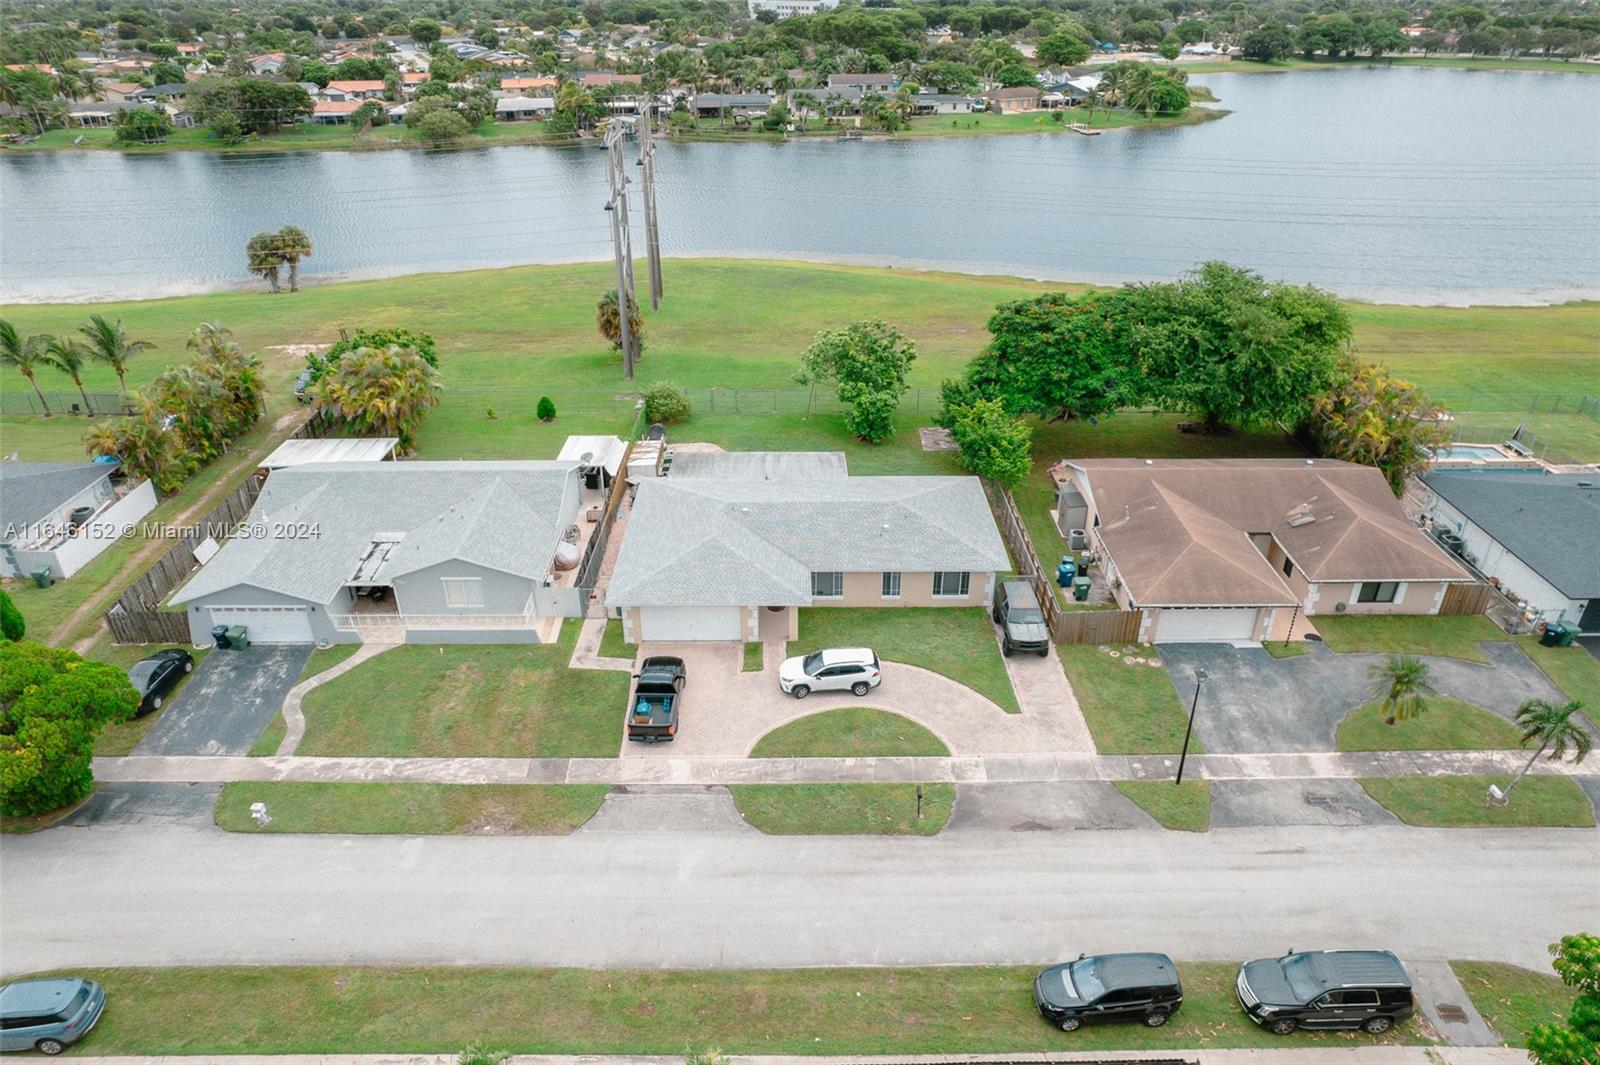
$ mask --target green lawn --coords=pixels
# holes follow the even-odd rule
[[[1593,808],[1581,788],[1569,777],[1527,776],[1512,794],[1508,807],[1490,806],[1486,799],[1487,788],[1492,782],[1505,789],[1510,777],[1454,776],[1450,777],[1408,777],[1359,780],[1369,795],[1407,824],[1423,827],[1592,827],[1595,823]]]
[[[1169,781],[1117,781],[1114,786],[1168,829],[1195,832],[1206,832],[1210,828],[1211,795],[1208,781],[1190,781],[1179,785]]]
[[[1109,111],[1098,108],[1091,113],[1082,108],[1069,108],[1054,112],[1039,111],[1008,114],[981,112],[969,114],[920,116],[910,119],[906,128],[893,135],[893,139],[911,139],[979,136],[1001,134],[1029,134],[1058,133],[1075,136],[1068,128],[1070,124],[1079,124],[1102,130],[1126,128],[1143,129],[1158,129],[1199,124],[1227,116],[1228,111],[1214,108],[1192,107],[1178,114],[1146,117],[1127,111]]]
[[[1262,647],[1273,657],[1277,659],[1284,659],[1296,657],[1310,652],[1310,645],[1302,640],[1287,642],[1279,640],[1264,641]]]
[[[330,125],[305,122],[272,134],[250,136],[239,145],[228,145],[216,139],[203,127],[175,129],[160,143],[124,145],[117,142],[112,128],[53,129],[20,145],[5,145],[0,151],[18,154],[56,150],[120,151],[134,155],[163,154],[178,151],[203,151],[237,155],[250,155],[270,152],[322,150],[375,150],[428,147],[415,128],[396,123],[364,130],[348,125]],[[458,143],[458,147],[482,144],[532,144],[548,141],[542,121],[498,122],[491,119]]]
[[[917,818],[916,784],[789,784],[736,785],[729,788],[739,812],[750,825],[770,835],[934,835],[947,823],[956,798],[955,785],[947,783],[923,784],[922,819]]]
[[[1244,1017],[1233,997],[1236,961],[1180,963],[1185,1007],[1159,1030],[1133,1024],[1090,1026],[1068,1036],[1046,1025],[1032,1001],[1033,967],[850,968],[765,970],[610,970],[422,967],[259,967],[72,970],[105,985],[111,1005],[98,1026],[77,1048],[88,1055],[357,1053],[453,1054],[471,1043],[519,1053],[682,1056],[687,1048],[746,1054],[834,1055],[1008,1053],[1076,1050],[1217,1047],[1342,1047],[1427,1042],[1419,1023],[1403,1023],[1382,1038],[1355,1033],[1299,1033],[1287,1039],[1267,1034]]]
[[[1488,658],[1477,645],[1481,642],[1502,642],[1510,638],[1483,615],[1439,616],[1417,615],[1389,615],[1357,616],[1317,615],[1314,624],[1329,648],[1337,652],[1359,652],[1391,654],[1435,655],[1488,663]]]
[[[324,672],[344,661],[356,653],[363,646],[357,642],[350,644],[338,644],[314,649],[308,658],[300,674],[298,683]]]
[[[623,636],[623,624],[621,619],[608,619],[605,624],[598,654],[602,657],[621,659],[632,661],[636,655],[637,646],[626,643]]]
[[[750,753],[754,758],[875,757],[908,756],[944,757],[950,755],[947,746],[932,732],[903,715],[865,706],[830,710],[804,717],[773,730],[760,739]]]
[[[1503,963],[1474,961],[1453,961],[1451,967],[1471,999],[1474,1006],[1508,1046],[1525,1047],[1527,1035],[1535,1025],[1542,1023],[1564,1023],[1576,997],[1575,989],[1567,987],[1558,977],[1548,972],[1538,972]]]
[[[1516,642],[1565,694],[1568,698],[1583,702],[1590,720],[1600,720],[1600,663],[1582,647],[1552,648],[1542,646],[1536,636],[1516,637]]]
[[[606,785],[455,785],[424,783],[319,783],[321,782],[235,782],[224,786],[215,808],[216,825],[233,832],[441,835],[550,835],[570,833],[594,815],[609,789]],[[249,812],[252,802],[265,802],[271,821],[265,828],[258,827]]]
[[[615,757],[621,741],[621,720],[630,678],[619,672],[567,668],[579,626],[567,624],[557,645],[406,645],[392,649],[307,694],[302,706],[308,726],[297,753],[306,755],[457,757],[468,756],[539,757]]]
[[[285,737],[287,729],[285,720],[281,713],[272,717],[258,736],[248,753],[249,757],[271,757],[276,755],[278,749]]]
[[[982,608],[884,608],[856,609],[815,607],[800,609],[798,623],[800,639],[787,644],[790,657],[829,647],[867,647],[876,651],[880,659],[914,665],[937,672],[978,692],[1010,713],[1021,713],[988,617]]]
[[[1387,724],[1380,703],[1372,702],[1352,710],[1340,725],[1336,735],[1337,750],[1345,751],[1518,749],[1520,733],[1511,723],[1491,712],[1455,698],[1442,696],[1427,698],[1427,710],[1419,716]]]
[[[764,667],[764,645],[757,642],[747,642],[743,646],[742,672],[761,672]]]
[[[1128,655],[1147,658],[1159,658],[1156,649],[1127,646],[1115,648],[1119,653],[1116,658],[1094,645],[1059,645],[1057,651],[1095,742],[1097,751],[1102,754],[1177,754],[1181,749],[1187,721],[1187,711],[1164,668],[1124,662]],[[1197,736],[1191,740],[1190,753],[1202,753],[1203,747]]]
[[[116,757],[129,755],[166,711],[172,707],[184,691],[193,673],[181,680],[177,688],[167,696],[161,709],[128,721],[111,723],[101,731],[94,745],[94,755],[98,757]],[[154,650],[154,646],[120,646],[106,644],[91,656],[126,669]],[[207,653],[207,649],[190,649],[197,670]]]

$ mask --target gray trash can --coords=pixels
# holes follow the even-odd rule
[[[50,569],[46,568],[42,568],[31,572],[32,579],[38,588],[47,588],[53,585],[54,579],[53,575]]]

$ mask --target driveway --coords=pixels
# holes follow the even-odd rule
[[[110,782],[98,785],[93,795],[59,825],[67,827],[96,827],[108,825],[164,825],[195,824],[208,826],[213,824],[214,805],[222,786],[215,784],[159,783],[149,782]]]
[[[265,726],[279,712],[285,698],[296,683],[313,647],[309,645],[257,645],[241,651],[222,650],[209,654],[188,681],[180,697],[169,706],[133,752],[137,755],[246,755]]]
[[[1195,669],[1204,668],[1209,675],[1201,694],[1194,728],[1209,753],[1274,753],[1335,750],[1335,729],[1351,710],[1371,700],[1367,667],[1387,657],[1375,654],[1337,654],[1316,643],[1309,654],[1279,660],[1257,646],[1242,648],[1221,644],[1162,644],[1160,653],[1187,709],[1195,688]],[[1539,667],[1513,643],[1490,642],[1479,645],[1490,659],[1489,665],[1442,657],[1424,656],[1439,692],[1473,703],[1511,720],[1517,706],[1530,697],[1558,701],[1565,699]]]

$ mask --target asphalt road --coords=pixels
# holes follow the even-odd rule
[[[144,825],[59,829],[0,840],[0,973],[60,966],[250,963],[496,963],[603,967],[1037,963],[1084,951],[1158,949],[1186,959],[1235,959],[1317,947],[1382,945],[1410,958],[1482,958],[1545,967],[1545,946],[1565,933],[1600,926],[1600,830],[1423,830],[1384,826],[1244,829],[1195,834],[1150,831],[954,833],[931,839],[764,837],[751,830],[735,832],[583,832],[563,838],[244,836],[203,826]]]

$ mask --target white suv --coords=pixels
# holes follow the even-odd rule
[[[780,668],[779,679],[781,689],[797,698],[804,698],[813,691],[847,690],[858,696],[863,696],[882,682],[879,659],[870,648],[844,648],[819,651],[806,656],[787,659]]]

